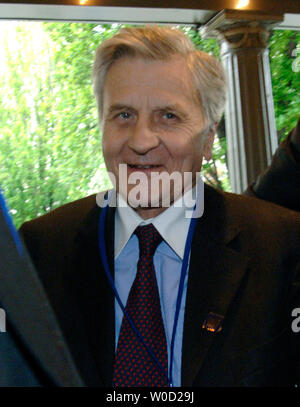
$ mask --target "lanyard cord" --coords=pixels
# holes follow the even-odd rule
[[[184,285],[184,283],[188,265],[188,261],[191,245],[193,235],[196,223],[196,218],[192,218],[190,224],[184,252],[184,256],[182,264],[180,282],[178,291],[175,315],[174,320],[171,344],[170,367],[170,377],[165,371],[151,349],[146,343],[127,312],[120,298],[115,286],[109,267],[106,251],[105,239],[104,238],[105,234],[104,230],[105,226],[105,221],[109,198],[109,195],[107,198],[106,205],[102,208],[99,223],[99,236],[98,240],[101,257],[105,271],[118,303],[122,311],[133,330],[161,371],[168,380],[170,387],[173,387],[172,378],[172,370],[174,355],[174,346],[176,334],[178,320]]]
[[[179,315],[184,286],[184,283],[187,271],[188,265],[189,256],[191,248],[192,240],[196,224],[196,218],[192,218],[190,224],[186,241],[181,271],[180,282],[178,291],[176,307],[172,336],[171,344],[170,367],[170,382],[172,383],[173,378],[172,375],[172,370],[174,354],[174,347],[178,321]]]
[[[5,201],[1,188],[0,189],[0,210],[2,210],[4,218],[6,222],[17,249],[18,253],[22,258],[24,254],[22,242],[18,233],[9,214],[8,208]]]

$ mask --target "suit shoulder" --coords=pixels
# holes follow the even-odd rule
[[[288,237],[293,241],[297,240],[300,241],[300,214],[297,212],[258,198],[223,192],[226,207],[230,218],[232,218],[246,229],[255,233],[265,235],[287,238]]]
[[[221,192],[224,197],[226,202],[231,206],[237,210],[243,208],[248,214],[248,211],[251,212],[257,216],[263,215],[264,217],[267,215],[271,218],[275,216],[284,219],[296,219],[300,220],[300,213],[296,211],[290,209],[274,203],[261,199],[254,195],[243,195],[227,192]]]
[[[96,199],[97,195],[93,194],[91,195],[71,202],[63,205],[55,209],[48,213],[22,224],[20,228],[20,232],[25,239],[30,235],[29,237],[36,236],[36,239],[41,238],[50,238],[52,234],[61,234],[65,238],[71,234],[72,230],[76,230],[77,226],[81,223],[82,219],[97,205]]]

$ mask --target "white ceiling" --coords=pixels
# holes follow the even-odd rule
[[[63,21],[68,21],[110,23],[117,22],[140,23],[173,23],[184,24],[205,23],[215,14],[214,11],[202,10],[180,9],[146,8],[122,7],[104,7],[82,6],[44,5],[22,4],[2,4],[0,6],[0,19],[17,19]],[[300,30],[300,14],[285,14],[285,19],[277,28],[285,29]]]

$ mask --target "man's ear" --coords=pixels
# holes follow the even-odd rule
[[[203,154],[206,160],[209,161],[212,157],[212,149],[215,137],[216,132],[218,127],[218,123],[216,123],[212,126],[211,126],[206,136],[206,140],[205,141],[203,150]]]

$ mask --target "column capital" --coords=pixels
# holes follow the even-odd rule
[[[225,42],[231,49],[244,48],[267,48],[270,34],[270,30],[284,20],[284,14],[268,14],[249,11],[231,10],[222,10],[202,27],[201,28],[201,34],[203,38],[213,37],[217,39],[221,44]]]

